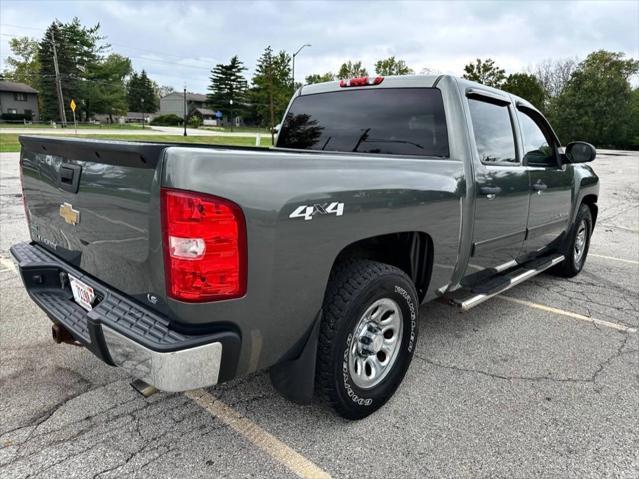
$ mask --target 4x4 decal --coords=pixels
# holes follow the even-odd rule
[[[304,218],[304,220],[312,220],[315,215],[335,214],[337,216],[343,216],[344,203],[338,202],[332,202],[328,203],[309,205],[302,205],[296,208],[289,216],[289,218]]]

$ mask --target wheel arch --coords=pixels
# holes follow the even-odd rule
[[[597,194],[589,194],[584,196],[582,200],[582,204],[584,204],[588,206],[590,210],[592,218],[592,223],[593,229],[595,225],[598,213],[597,198],[598,200]]]
[[[396,266],[407,274],[414,281],[420,303],[425,296],[429,285],[432,273],[434,248],[432,238],[427,233],[419,231],[405,231],[367,237],[349,244],[342,249],[335,258],[331,270],[332,271],[338,263],[344,260],[353,258],[368,259]]]

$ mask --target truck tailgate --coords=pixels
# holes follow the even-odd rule
[[[159,229],[159,188],[157,171],[161,164],[162,153],[167,145],[160,144],[36,137],[19,137],[22,147],[20,156],[24,198],[32,240],[45,248],[55,255],[119,290],[132,296],[145,295],[155,289],[151,283],[153,279],[153,269],[162,266],[150,261],[151,239],[156,233],[153,228]]]

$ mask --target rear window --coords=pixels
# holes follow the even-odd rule
[[[437,89],[423,88],[381,89],[377,88],[333,92],[300,96],[295,99],[283,123],[277,142],[278,147],[300,149],[396,155],[411,155],[445,157],[449,156],[448,138],[441,92]]]

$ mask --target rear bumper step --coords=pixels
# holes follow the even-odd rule
[[[188,390],[213,385],[232,378],[235,374],[240,345],[240,335],[233,331],[227,331],[198,335],[186,335],[171,329],[169,319],[144,307],[57,258],[38,245],[21,243],[11,247],[11,253],[15,260],[28,293],[35,303],[44,310],[54,323],[60,323],[79,342],[108,364],[121,367],[133,376],[146,382],[161,390],[172,392]],[[70,274],[92,287],[100,300],[89,313],[75,302],[66,278]]]
[[[480,285],[469,289],[461,288],[445,294],[442,298],[442,300],[453,306],[457,307],[463,311],[466,311],[503,292],[529,279],[562,262],[566,258],[561,254],[552,254],[521,265],[495,276],[484,285]]]

